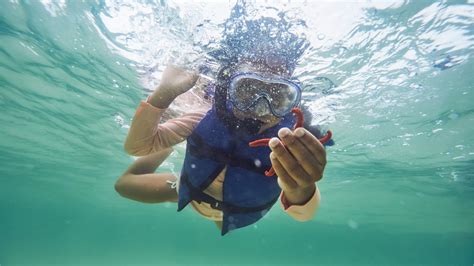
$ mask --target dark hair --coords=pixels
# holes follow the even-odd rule
[[[247,11],[246,3],[242,1],[238,1],[231,11],[231,15],[224,24],[223,38],[218,44],[217,48],[208,53],[213,58],[221,65],[217,73],[214,96],[214,104],[217,114],[223,121],[229,125],[243,128],[246,126],[239,125],[240,121],[228,111],[226,107],[227,97],[227,87],[230,82],[230,78],[238,64],[244,60],[258,64],[262,64],[274,69],[279,66],[282,66],[289,76],[293,73],[298,61],[309,46],[309,42],[303,33],[295,33],[294,29],[300,26],[306,27],[304,20],[294,20],[289,19],[285,12],[278,12],[278,18],[268,17],[260,17],[256,19],[249,19]],[[303,112],[305,119],[304,127],[317,137],[320,138],[323,134],[318,126],[311,125],[312,115],[306,105],[301,104],[301,108]],[[258,120],[253,119],[251,120],[247,119],[246,123],[258,123]]]
[[[214,105],[217,113],[220,118],[225,120],[229,119],[227,109],[226,107],[227,103],[227,89],[230,83],[230,78],[232,74],[234,67],[235,66],[228,65],[222,66],[219,70],[217,74],[215,87],[214,98]]]
[[[283,66],[290,76],[293,72],[298,61],[309,46],[309,42],[300,28],[307,28],[304,20],[292,18],[284,11],[280,11],[272,17],[260,15],[254,18],[252,14],[259,14],[258,10],[255,12],[249,11],[250,8],[245,1],[239,0],[232,9],[230,17],[223,23],[224,29],[222,33],[222,39],[217,43],[212,46],[209,56],[221,64],[228,65],[236,64],[243,60],[249,60],[253,62],[263,63],[269,66]],[[269,10],[265,9],[263,14],[268,13]]]

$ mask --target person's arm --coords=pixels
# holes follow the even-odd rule
[[[287,213],[297,220],[303,221],[311,219],[314,215],[319,203],[320,195],[316,183],[322,179],[324,170],[326,163],[326,151],[320,141],[309,131],[301,127],[294,130],[294,132],[287,128],[280,129],[278,133],[278,138],[273,138],[268,142],[271,149],[270,158],[274,170],[278,178],[278,183],[282,190],[282,204],[287,201],[287,206],[293,205],[285,209]]]
[[[320,193],[317,184],[313,193],[308,200],[298,204],[292,203],[287,199],[287,195],[282,191],[280,195],[280,205],[283,210],[290,216],[294,219],[298,221],[303,222],[313,219],[319,207],[320,203]]]
[[[160,124],[160,120],[165,110],[155,107],[144,101],[142,101],[136,111],[124,145],[124,149],[128,154],[136,156],[142,156],[168,148],[185,140],[192,132],[195,127],[206,113],[202,111],[189,112],[177,118],[170,119],[165,122]]]
[[[125,150],[129,155],[141,156],[165,149],[182,141],[189,136],[194,128],[204,115],[202,111],[191,112],[187,113],[180,117],[168,120],[164,123],[160,124],[160,120],[166,109],[176,97],[190,89],[196,82],[197,74],[188,72],[174,67],[167,67],[164,72],[161,83],[147,101],[142,101],[138,107],[135,114],[124,145]]]
[[[137,159],[120,177],[115,184],[115,190],[122,196],[126,198],[145,203],[176,202],[178,197],[176,189],[170,186],[170,182],[176,181],[176,177],[170,173],[153,173],[156,169],[169,155],[173,150],[169,148]]]

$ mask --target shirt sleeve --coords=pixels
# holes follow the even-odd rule
[[[289,205],[284,196],[283,190],[280,195],[280,204],[282,209],[290,216],[294,219],[301,222],[307,221],[312,219],[315,215],[316,211],[319,207],[320,203],[320,193],[317,185],[315,191],[311,198],[305,203],[301,205]]]
[[[166,110],[153,106],[145,101],[141,101],[136,111],[124,145],[126,152],[135,156],[143,156],[172,146],[183,141],[188,137],[199,122],[204,117],[205,112],[201,111],[193,112],[189,112],[177,118],[170,119],[160,124],[160,120],[163,114]]]

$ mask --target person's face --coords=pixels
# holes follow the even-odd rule
[[[262,121],[266,124],[272,124],[277,122],[281,119],[272,114],[266,102],[262,98],[257,104],[255,110],[246,112],[241,111],[236,108],[233,108],[233,112],[236,117],[241,119],[248,118],[255,118]],[[289,77],[282,68],[274,67],[272,68],[268,66],[262,64],[249,62],[243,62],[236,68],[236,72],[254,72],[264,74],[269,74],[278,75],[284,77]]]

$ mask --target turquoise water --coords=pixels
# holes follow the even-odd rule
[[[3,1],[0,10],[0,148],[0,265],[320,265],[343,264],[402,265],[472,265],[474,261],[474,58],[474,6],[471,1],[316,2],[310,1],[256,2],[248,8],[270,5],[306,22],[307,28],[297,29],[306,34],[312,45],[295,72],[305,85],[305,99],[310,102],[315,122],[333,131],[336,145],[328,149],[328,163],[323,180],[318,183],[322,196],[321,206],[314,220],[304,223],[293,221],[277,205],[260,222],[222,237],[214,224],[201,218],[190,207],[177,214],[175,204],[143,204],[119,197],[113,187],[117,178],[134,159],[123,152],[123,143],[136,107],[154,88],[166,63],[170,62],[187,67],[201,64],[202,47],[211,46],[219,38],[222,25],[235,2],[138,1],[134,3],[115,1]],[[162,171],[179,173],[185,148],[179,144]],[[275,9],[265,9],[254,16],[271,16]],[[329,87],[327,78],[336,85]]]

